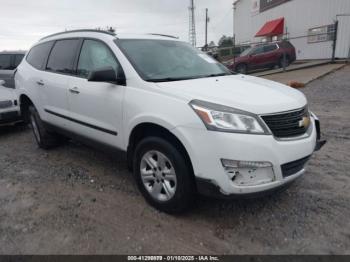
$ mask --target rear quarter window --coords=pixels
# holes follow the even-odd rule
[[[280,46],[283,48],[294,48],[294,47],[290,42],[286,41],[282,42],[281,41]]]
[[[45,42],[47,43],[40,44],[33,47],[29,52],[26,59],[28,63],[34,67],[35,68],[40,70],[44,68],[50,51],[53,44],[53,42]]]

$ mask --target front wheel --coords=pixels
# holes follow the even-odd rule
[[[238,66],[237,64],[236,71],[236,72],[242,74],[246,74],[247,72],[247,65],[245,64],[239,64]]]
[[[134,175],[139,189],[147,201],[154,207],[161,211],[169,213],[180,213],[184,212],[190,208],[194,202],[195,198],[195,186],[192,171],[182,154],[170,143],[162,138],[154,137],[149,137],[141,141],[135,150],[134,161]]]

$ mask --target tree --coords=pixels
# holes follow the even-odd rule
[[[228,37],[225,35],[223,35],[220,39],[218,43],[218,46],[221,47],[232,47],[234,44],[233,38],[232,37]]]
[[[215,47],[216,45],[214,41],[211,41],[208,46],[209,47]]]

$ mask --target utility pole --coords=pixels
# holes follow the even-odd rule
[[[206,8],[206,12],[205,25],[205,50],[208,50],[208,25],[209,21],[208,12],[208,8]]]
[[[190,0],[189,15],[189,41],[192,45],[192,46],[196,47],[196,36],[195,19],[195,11],[194,0]]]
[[[233,34],[232,37],[233,35],[233,42],[235,46],[235,20],[234,22],[235,16],[235,8],[236,10],[235,4],[235,0],[233,2],[233,32],[232,30]]]
[[[335,62],[335,58],[336,48],[337,42],[338,26],[339,23],[338,18],[335,22],[334,27],[334,31],[333,35],[334,34],[332,49],[332,60],[330,61]]]

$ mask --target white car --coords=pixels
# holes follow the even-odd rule
[[[11,125],[17,123],[21,121],[20,107],[19,106],[18,97],[15,89],[9,88],[8,88],[4,86],[5,82],[4,80],[0,80],[0,126],[7,125]]]
[[[133,170],[138,187],[148,202],[160,210],[171,213],[182,212],[191,206],[197,193],[227,197],[248,196],[280,189],[305,173],[304,165],[315,150],[320,148],[325,142],[320,140],[319,121],[309,110],[306,98],[301,92],[281,84],[250,76],[234,75],[223,66],[188,44],[170,36],[154,35],[115,35],[107,32],[90,30],[80,30],[60,33],[46,37],[33,46],[19,67],[15,79],[15,85],[19,88],[21,111],[31,123],[38,146],[47,149],[59,144],[61,134],[127,151],[129,168]]]

